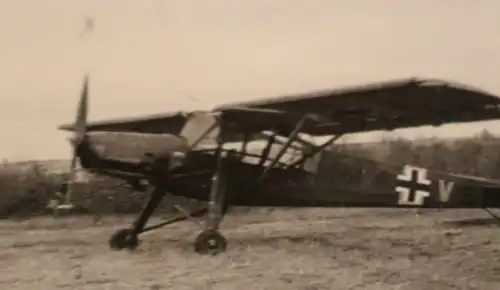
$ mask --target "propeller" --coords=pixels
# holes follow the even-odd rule
[[[88,111],[88,95],[89,87],[88,89],[89,78],[87,74],[84,79],[79,102],[77,109],[76,118],[75,122],[73,126],[73,136],[69,140],[72,145],[73,149],[68,178],[67,183],[68,185],[66,194],[66,198],[64,207],[71,207],[71,196],[73,184],[75,178],[76,170],[76,163],[78,156],[78,148],[83,142],[85,138],[86,131],[86,127]]]

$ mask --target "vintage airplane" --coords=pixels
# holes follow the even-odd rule
[[[491,94],[461,85],[441,81],[412,79],[388,82],[347,89],[324,91],[259,101],[223,105],[210,111],[182,112],[138,118],[87,123],[88,81],[86,76],[75,123],[59,127],[74,132],[72,171],[78,158],[82,167],[91,172],[122,179],[139,190],[145,189],[140,185],[146,180],[152,190],[149,201],[133,225],[114,234],[109,241],[111,249],[133,249],[138,247],[138,234],[178,221],[206,215],[205,229],[195,239],[195,250],[200,253],[217,253],[226,250],[227,242],[218,229],[222,219],[230,206],[268,207],[383,207],[408,208],[500,208],[500,181],[440,172],[408,165],[391,165],[323,150],[344,134],[366,131],[380,130],[500,119],[500,99]],[[183,216],[160,224],[146,227],[146,223],[166,193],[209,202],[206,209],[191,213],[181,209]],[[251,154],[248,146],[253,140],[264,140],[268,143],[259,154]],[[327,138],[321,145],[307,139],[305,135]],[[329,157],[328,168],[322,168],[318,161]],[[228,144],[236,144],[241,147],[227,148]]]

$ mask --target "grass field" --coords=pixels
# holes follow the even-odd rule
[[[0,289],[19,289],[121,289],[232,289],[426,289],[481,289],[490,290],[497,289],[500,282],[500,229],[487,218],[484,224],[473,225],[455,222],[465,220],[478,222],[488,216],[480,211],[430,211],[418,215],[411,211],[397,210],[325,209],[309,210],[258,212],[244,216],[228,216],[223,225],[223,231],[230,242],[227,253],[214,257],[200,256],[192,252],[192,242],[199,230],[195,224],[187,222],[143,235],[140,250],[133,252],[111,252],[107,246],[107,239],[114,230],[130,223],[133,217],[107,217],[95,226],[90,218],[76,217],[61,219],[43,218],[20,221],[0,221]]]

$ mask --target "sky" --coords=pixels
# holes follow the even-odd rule
[[[500,40],[498,36],[500,1],[482,1],[480,5],[470,0],[427,0],[411,1],[389,0],[275,0],[271,1],[197,0],[0,0],[0,131],[0,158],[11,160],[70,158],[68,133],[56,131],[59,124],[73,121],[82,80],[85,73],[90,72],[90,98],[89,119],[93,120],[192,109],[209,109],[221,103],[263,98],[292,93],[410,77],[438,78],[466,84],[500,95]],[[499,123],[489,122],[481,125],[445,126],[438,130],[421,129],[401,132],[404,136],[449,136],[473,134],[487,128],[500,133]],[[93,19],[93,30],[85,31],[85,19]],[[375,137],[366,135],[347,137],[352,140]]]

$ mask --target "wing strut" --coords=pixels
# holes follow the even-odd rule
[[[244,159],[246,152],[247,154],[249,139],[250,136],[248,134],[244,134],[243,136],[243,140],[241,150],[240,150],[238,158],[240,159],[240,161]]]
[[[294,141],[303,128],[310,117],[306,114],[297,124],[294,129],[290,134],[287,140],[278,153],[268,166],[265,168],[263,172],[257,180],[257,182],[261,181],[267,174],[269,170],[277,164],[286,151]]]
[[[271,149],[275,142],[276,136],[274,133],[273,135],[269,135],[268,140],[268,141],[265,148],[263,150],[260,157],[259,166],[264,166],[265,163],[268,158],[271,151]]]
[[[307,154],[305,154],[298,160],[286,167],[290,168],[301,166],[307,159],[312,157],[333,143],[340,138],[344,134],[339,134],[333,136],[322,144],[318,146],[315,146],[313,150]]]

